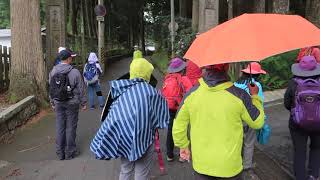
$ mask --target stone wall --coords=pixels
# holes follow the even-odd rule
[[[34,96],[30,96],[13,105],[8,108],[0,113],[0,140],[4,137],[9,134],[18,127],[26,123],[31,117],[39,112],[39,109],[36,103],[35,98]]]

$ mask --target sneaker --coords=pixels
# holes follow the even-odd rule
[[[65,160],[65,155],[58,155],[58,159],[61,160]]]
[[[169,162],[173,162],[174,160],[173,156],[172,158],[168,156],[167,157],[167,161]]]
[[[91,110],[95,110],[95,106],[91,106],[90,109]]]
[[[65,160],[69,160],[73,159],[79,155],[81,153],[79,151],[75,151],[75,152],[70,155],[71,156],[66,156]]]

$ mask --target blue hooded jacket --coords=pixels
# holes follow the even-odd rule
[[[109,159],[123,157],[131,161],[135,161],[143,156],[148,148],[154,143],[156,129],[161,128],[166,128],[169,122],[169,110],[166,101],[158,91],[141,78],[137,78],[129,80],[121,80],[111,81],[111,95],[113,100],[114,100],[110,107],[110,110],[106,118],[91,143],[90,149],[95,154],[97,159]]]

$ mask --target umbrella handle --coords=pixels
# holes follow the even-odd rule
[[[254,87],[255,85],[252,79],[252,72],[251,67],[251,63],[249,63],[250,71],[250,78],[249,82],[251,87]]]

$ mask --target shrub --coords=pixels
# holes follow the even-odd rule
[[[291,69],[292,64],[294,63],[298,53],[298,50],[294,50],[296,51],[292,51],[268,58],[262,61],[262,67],[269,73],[260,77],[260,79],[265,90],[271,90],[276,89],[283,88],[287,86],[288,80],[290,80],[292,76]]]

